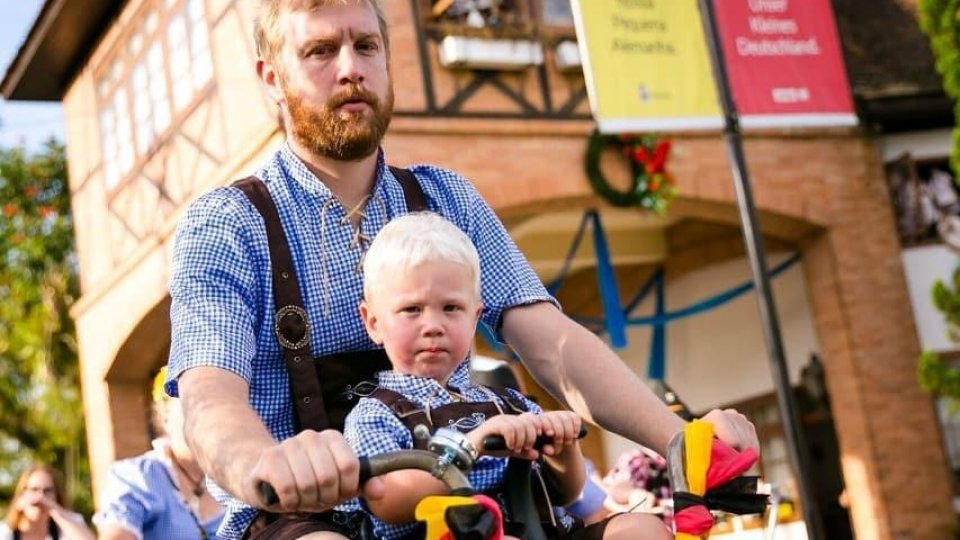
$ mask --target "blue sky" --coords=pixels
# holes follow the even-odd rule
[[[64,142],[65,125],[60,103],[30,102],[16,101],[10,102],[0,99],[0,146],[6,147],[22,144],[34,149],[51,135]],[[32,25],[36,16],[45,0],[0,0],[0,74],[6,73],[7,68],[17,53]]]

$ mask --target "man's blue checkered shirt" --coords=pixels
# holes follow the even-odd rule
[[[172,339],[166,392],[178,396],[176,379],[187,369],[210,365],[230,371],[250,382],[250,403],[278,441],[294,435],[293,412],[284,360],[273,330],[274,305],[266,231],[261,217],[239,189],[228,187],[211,191],[192,203],[178,226],[173,251],[170,282]],[[324,185],[285,144],[256,174],[263,180],[276,204],[291,250],[295,269],[312,326],[311,345],[315,356],[376,348],[365,331],[358,313],[363,278],[358,271],[360,255],[346,211]],[[480,255],[484,310],[482,322],[498,330],[503,312],[510,307],[552,300],[489,206],[469,182],[455,173],[423,164],[412,168],[426,197],[428,207],[452,221],[472,239]],[[363,234],[371,238],[392,218],[407,212],[403,189],[386,166],[382,151],[378,158],[377,179],[361,225]],[[239,538],[258,512],[213,486],[212,491],[227,509],[227,516],[219,534],[228,539]],[[229,441],[223,441],[224,452],[229,452]]]
[[[344,436],[359,456],[368,456],[386,452],[413,448],[413,439],[410,431],[387,405],[375,398],[366,397],[360,399],[355,407],[347,417],[344,429]],[[378,386],[395,391],[422,408],[435,408],[455,402],[447,389],[434,379],[398,373],[393,371],[385,371],[378,374]],[[502,487],[508,459],[482,456],[468,474],[469,482],[479,493]],[[469,362],[462,362],[449,379],[447,387],[455,391],[468,402],[490,402],[492,396],[506,409],[499,397],[490,394],[469,381]],[[401,525],[390,525],[373,517],[375,538],[385,540],[401,540],[415,530],[417,524]],[[527,411],[536,414],[542,413],[541,408],[517,392],[508,390]],[[356,499],[337,508],[346,512],[361,509]]]

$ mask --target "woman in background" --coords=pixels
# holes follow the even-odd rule
[[[156,377],[153,392],[153,409],[156,429],[165,435],[153,441],[153,449],[139,456],[115,462],[110,469],[106,485],[102,491],[99,510],[93,518],[102,540],[211,540],[216,538],[216,531],[223,517],[223,509],[206,490],[205,477],[183,436],[183,416],[179,400],[167,397],[162,388],[166,370],[162,370]]]
[[[68,509],[63,487],[62,476],[58,471],[47,465],[35,464],[26,469],[21,475],[16,485],[13,498],[4,521],[0,526],[0,540],[94,540],[95,536],[85,522],[82,516]]]

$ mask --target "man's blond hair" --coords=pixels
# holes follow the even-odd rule
[[[370,6],[376,14],[385,50],[389,56],[389,40],[387,20],[380,0],[261,0],[258,14],[254,22],[254,38],[260,58],[273,66],[283,45],[282,17],[285,13],[296,10],[310,10],[335,5],[366,4]]]

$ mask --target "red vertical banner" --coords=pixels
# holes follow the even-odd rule
[[[857,123],[830,0],[712,0],[731,91],[744,127],[829,126],[848,126]]]

